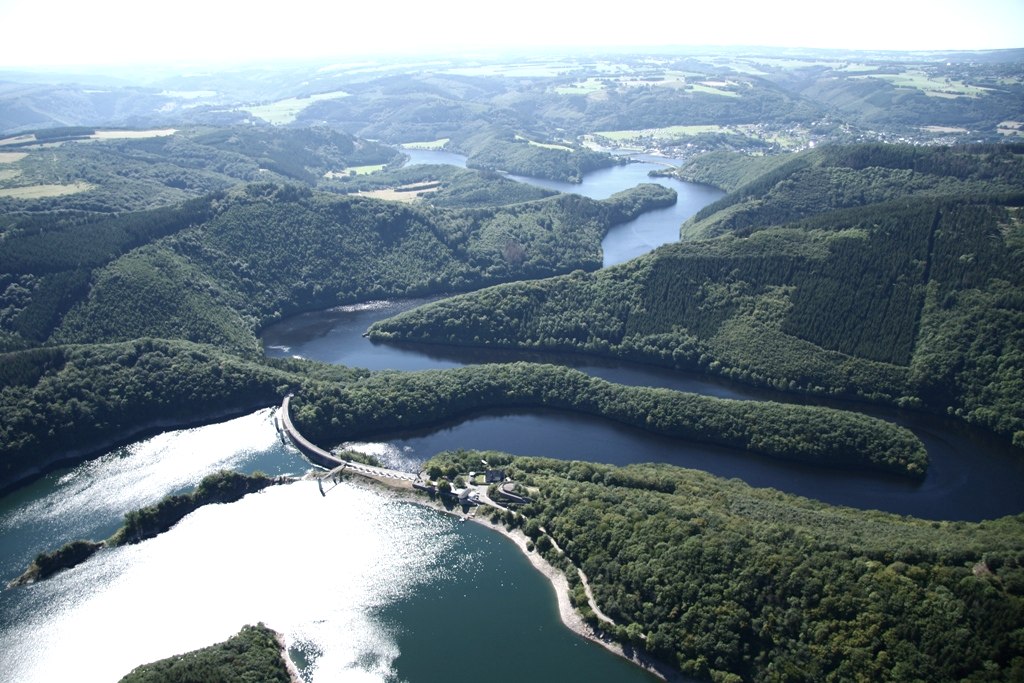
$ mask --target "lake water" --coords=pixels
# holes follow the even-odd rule
[[[102,551],[87,562],[39,584],[0,592],[0,680],[23,683],[65,680],[115,681],[137,665],[227,639],[246,623],[264,622],[285,634],[296,661],[307,663],[304,673],[311,681],[449,681],[453,668],[488,666],[491,681],[521,681],[521,669],[503,665],[511,648],[529,654],[530,666],[563,680],[607,680],[650,683],[651,676],[565,629],[560,623],[551,586],[507,539],[476,524],[460,524],[453,518],[353,484],[342,484],[323,498],[312,481],[265,489],[234,504],[205,506],[161,536],[137,545]],[[37,553],[77,538],[104,538],[114,531],[126,511],[195,485],[201,477],[224,467],[241,471],[302,474],[309,466],[294,449],[280,444],[269,409],[218,424],[162,434],[71,469],[55,472],[0,501],[0,553],[4,583],[19,574]]]
[[[314,483],[301,482],[252,494],[236,504],[204,507],[164,535],[138,545],[102,552],[84,564],[40,584],[0,593],[0,679],[14,681],[115,680],[137,665],[226,639],[244,624],[262,621],[284,633],[308,681],[425,682],[467,675],[512,682],[539,675],[545,680],[650,682],[652,677],[560,626],[552,589],[509,541],[489,530],[346,483],[321,498]],[[812,493],[836,487],[865,508],[903,498],[925,506],[925,516],[977,519],[1024,510],[1024,474],[1014,453],[976,433],[921,416],[909,418],[934,457],[928,480],[918,484],[755,459],[721,449],[680,444],[580,416],[523,413],[483,416],[369,446],[410,467],[444,447],[477,447],[615,462],[660,460],[693,466],[782,488],[795,480]],[[309,467],[296,451],[279,443],[269,408],[235,420],[156,436],[70,469],[58,471],[0,499],[0,571],[5,582],[18,574],[36,554],[77,538],[104,538],[114,531],[126,511],[194,486],[205,475],[221,468],[298,475]],[[370,323],[420,302],[374,303],[300,316],[265,331],[268,355],[295,355],[372,368],[420,369],[523,357],[459,349],[375,345],[360,336]],[[529,356],[535,360],[565,363],[613,381],[671,387],[726,397],[756,399],[769,396],[735,384],[656,369],[563,356]],[[675,241],[680,219],[672,218],[665,241]],[[605,171],[632,175],[640,164]],[[960,495],[965,500],[956,507],[943,502]],[[633,247],[640,248],[646,238],[634,237]]]

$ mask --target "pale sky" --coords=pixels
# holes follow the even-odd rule
[[[221,64],[288,59],[325,59],[363,55],[448,53],[486,49],[599,46],[746,45],[907,50],[949,50],[1024,47],[1024,0],[867,0],[832,2],[825,0],[653,0],[601,3],[596,0],[514,0],[505,3],[480,0],[332,0],[289,0],[272,4],[251,0],[177,0],[159,3],[141,0],[0,0],[0,69],[66,66],[174,64]]]

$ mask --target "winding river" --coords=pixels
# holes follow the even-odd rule
[[[308,681],[439,681],[476,672],[492,681],[521,681],[524,669],[554,680],[651,681],[651,676],[566,630],[558,620],[552,588],[502,536],[358,486],[343,484],[322,499],[313,483],[301,482],[252,494],[236,504],[204,507],[161,536],[138,545],[103,551],[84,564],[43,583],[0,593],[0,673],[11,681],[116,680],[136,665],[226,639],[244,624],[262,621],[284,634]],[[680,444],[579,416],[534,413],[492,414],[362,447],[409,468],[443,447],[473,447],[613,462],[663,460],[841,503],[940,518],[981,519],[1024,510],[1024,471],[1018,454],[982,434],[929,418],[879,411],[882,416],[911,426],[926,442],[933,462],[927,479],[920,484],[757,459],[720,449]],[[118,526],[125,511],[193,487],[202,477],[221,468],[301,475],[309,464],[277,438],[269,408],[237,419],[148,438],[73,468],[56,471],[0,499],[0,579],[15,577],[36,554],[77,538],[104,538]],[[360,335],[374,321],[420,302],[371,303],[296,317],[265,331],[264,342],[269,355],[295,355],[372,368],[420,369],[523,357],[459,349],[374,345]],[[708,188],[677,183],[683,208],[655,212],[614,230],[605,240],[606,264],[616,263],[675,239],[681,220],[720,195]],[[565,363],[617,382],[663,386],[727,397],[757,400],[774,397],[739,385],[650,368],[571,357],[529,355],[529,359]],[[530,182],[600,198],[647,179],[651,164],[633,164],[589,174],[580,186]],[[455,154],[410,151],[411,163],[465,163]]]
[[[859,471],[844,471],[759,456],[725,448],[677,441],[586,416],[545,411],[487,414],[426,430],[397,434],[385,442],[346,444],[376,455],[393,468],[413,470],[437,451],[460,448],[493,449],[524,455],[536,455],[611,463],[664,462],[740,479],[754,486],[769,487],[839,505],[882,510],[932,519],[976,521],[1024,512],[1024,460],[1018,451],[985,432],[933,416],[866,405],[831,403],[836,407],[859,410],[910,428],[925,443],[930,460],[926,479],[918,482],[895,476]],[[370,324],[427,301],[422,299],[347,307],[301,315],[266,329],[263,338],[268,356],[296,356],[377,370],[388,369],[411,370],[450,368],[474,363],[522,360],[563,364],[619,384],[661,387],[731,399],[801,401],[799,396],[753,388],[739,383],[647,366],[578,356],[417,345],[376,344],[361,336]]]

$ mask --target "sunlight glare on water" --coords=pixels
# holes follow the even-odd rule
[[[205,506],[161,536],[138,545],[103,551],[81,566],[23,590],[18,626],[5,625],[0,633],[0,670],[11,681],[116,680],[138,665],[227,639],[244,624],[262,622],[284,634],[289,646],[311,661],[305,674],[317,683],[340,681],[383,681],[393,677],[392,664],[399,653],[392,626],[374,622],[373,612],[409,594],[417,586],[441,577],[455,542],[450,519],[372,491],[346,484],[322,498],[313,482],[300,482],[255,493],[236,504]]]
[[[95,460],[86,462],[61,476],[51,493],[0,518],[0,532],[7,532],[27,523],[59,522],[62,526],[96,517],[114,515],[117,519],[126,511],[151,504],[166,494],[194,487],[204,477],[220,469],[237,469],[254,454],[264,451],[273,444],[278,435],[269,424],[274,409],[267,408],[236,419],[192,429],[170,431],[113,451]]]
[[[346,442],[341,445],[344,450],[349,450],[375,457],[382,466],[391,469],[413,473],[418,472],[423,463],[423,458],[416,456],[411,448],[402,448],[392,443],[386,442]]]

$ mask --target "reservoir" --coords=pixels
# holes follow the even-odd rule
[[[600,169],[587,173],[580,184],[511,175],[506,177],[554,191],[579,194],[597,200],[603,200],[615,193],[642,183],[656,183],[675,190],[678,198],[674,205],[645,213],[628,223],[613,227],[602,241],[604,267],[627,261],[666,243],[678,241],[680,224],[705,206],[725,195],[721,190],[706,185],[684,182],[671,178],[649,176],[650,171],[663,170],[673,164],[667,158],[657,161],[647,160]],[[410,157],[408,164],[446,164],[466,167],[466,157],[449,152],[429,150],[404,150]]]
[[[37,585],[0,592],[0,672],[9,681],[116,680],[139,664],[225,640],[247,623],[262,622],[283,633],[307,681],[414,682],[448,681],[464,674],[508,683],[524,680],[524,671],[543,672],[543,680],[651,682],[651,676],[567,630],[558,621],[553,589],[508,540],[490,531],[353,484],[343,484],[322,498],[312,482],[300,482],[261,491],[233,504],[204,507],[155,540],[100,553],[82,565]],[[647,435],[576,416],[531,413],[484,415],[424,432],[393,435],[367,447],[409,468],[443,447],[476,447],[609,462],[666,461],[751,480],[752,485],[785,487],[794,481],[811,493],[836,488],[860,507],[880,507],[903,498],[933,518],[981,519],[1024,510],[1024,473],[1014,453],[982,435],[921,416],[904,416],[882,410],[882,416],[911,424],[934,456],[929,478],[920,484],[763,461],[700,445],[661,444]],[[222,468],[300,475],[310,467],[295,450],[280,443],[268,408],[236,419],[141,440],[76,467],[52,473],[0,499],[0,565],[4,582],[19,574],[36,554],[78,538],[103,539],[116,529],[126,511],[193,487],[203,476]],[[299,316],[264,331],[267,355],[300,356],[363,367],[409,370],[524,358],[564,363],[617,382],[663,386],[755,401],[772,395],[713,379],[578,357],[528,356],[461,349],[375,345],[360,336],[371,322],[422,302],[377,302]],[[626,246],[605,249],[606,265],[659,240],[675,241],[682,218],[665,218],[659,237],[650,237],[635,224],[620,226]],[[641,163],[598,171],[612,177],[648,179]],[[589,184],[591,175],[569,191],[604,193]],[[413,161],[439,160],[435,152],[416,152]],[[948,462],[931,451],[945,444],[952,455]],[[705,187],[705,204],[721,194]],[[629,186],[626,180],[603,196]],[[945,501],[962,495],[955,507]]]
[[[497,663],[487,678],[510,683],[521,680],[521,668],[499,664],[511,649],[528,654],[532,665],[568,681],[581,674],[587,679],[650,683],[650,675],[561,626],[552,587],[509,540],[482,527],[352,484],[343,484],[323,498],[312,481],[265,489],[234,504],[202,507],[163,535],[137,545],[102,551],[83,564],[36,585],[0,592],[0,679],[22,683],[67,680],[116,681],[137,665],[225,640],[246,623],[264,622],[285,634],[294,658],[311,681],[450,681],[451,671],[438,661]],[[192,486],[205,475],[223,467],[276,474],[306,472],[309,464],[279,441],[269,408],[238,419],[198,428],[165,433],[68,470],[52,473],[0,501],[0,543],[4,583],[18,574],[36,554],[77,538],[106,538],[119,524],[124,511]]]
[[[637,462],[665,462],[821,500],[829,503],[936,519],[975,521],[1024,512],[1024,460],[1019,452],[987,432],[934,416],[866,405],[832,402],[833,407],[852,409],[895,422],[914,431],[927,448],[930,462],[927,477],[921,482],[872,473],[838,470],[749,455],[718,447],[673,441],[588,417],[547,412],[484,415],[414,433],[391,435],[386,441],[358,445],[396,468],[412,469],[438,451],[459,448],[496,449],[513,453],[622,464]],[[419,370],[448,368],[477,363],[523,360],[568,365],[595,376],[626,385],[655,386],[725,398],[798,402],[823,402],[818,399],[765,390],[713,378],[635,364],[578,356],[423,345],[373,344],[361,336],[372,323],[429,301],[418,300],[375,302],[295,316],[263,331],[264,351],[271,356],[294,356],[371,369]],[[605,267],[626,260],[678,239],[678,225],[723,194],[714,188],[664,178],[649,178],[648,173],[669,163],[649,160],[588,173],[581,184],[509,176],[547,188],[601,199],[642,182],[657,182],[677,190],[677,206],[652,212],[612,229],[603,241]],[[412,163],[452,163],[464,166],[466,158],[444,152],[410,150]]]

